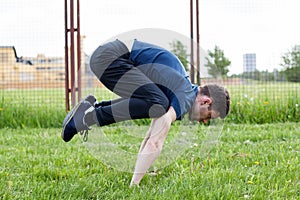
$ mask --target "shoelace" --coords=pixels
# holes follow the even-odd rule
[[[83,141],[86,142],[87,142],[88,138],[88,129],[80,131],[80,135],[83,135]]]
[[[86,129],[80,131],[80,135],[83,135],[83,141],[86,142],[87,142],[88,138],[88,130],[92,130],[91,129],[87,124],[85,121],[84,117],[83,119],[83,123],[86,128]]]

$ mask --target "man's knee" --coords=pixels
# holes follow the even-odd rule
[[[149,111],[149,117],[152,118],[158,118],[165,114],[167,111],[169,107],[169,101],[167,97],[165,96],[161,96],[159,99],[158,103],[153,104],[150,108]]]
[[[169,100],[164,94],[160,99],[161,104],[160,102],[160,104],[163,108],[166,112],[167,111],[169,107]]]

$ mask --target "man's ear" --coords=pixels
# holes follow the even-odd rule
[[[212,102],[212,99],[210,97],[206,96],[202,96],[201,95],[200,100],[201,105],[208,104],[209,106]]]

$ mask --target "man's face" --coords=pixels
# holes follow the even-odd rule
[[[211,105],[212,101],[209,97],[205,96],[201,97],[199,97],[195,102],[190,116],[191,120],[196,121],[202,122],[202,123],[206,124],[208,123],[210,119],[218,118],[220,115],[220,113],[211,109]]]

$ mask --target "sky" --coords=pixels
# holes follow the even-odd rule
[[[300,0],[199,0],[200,40],[200,47],[205,50],[213,50],[217,44],[224,52],[226,57],[231,61],[230,74],[241,73],[243,69],[243,53],[256,53],[258,69],[272,71],[274,67],[280,69],[280,57],[295,45],[300,43],[300,28],[298,21],[300,17],[299,9]],[[81,12],[81,34],[86,36],[84,43],[84,50],[87,54],[91,54],[97,46],[114,37],[122,36],[127,33],[126,37],[134,36],[142,29],[167,30],[187,38],[190,36],[190,7],[189,0],[92,0],[82,1],[80,2]],[[15,46],[18,56],[35,56],[41,53],[47,56],[64,56],[64,0],[58,0],[44,1],[36,0],[1,0],[0,15],[0,46]],[[153,39],[168,40],[161,34],[154,34]]]

